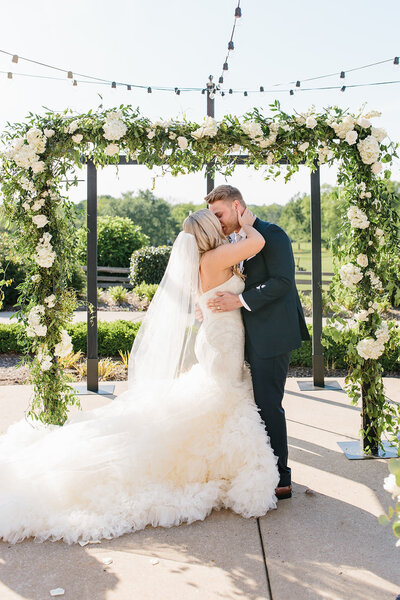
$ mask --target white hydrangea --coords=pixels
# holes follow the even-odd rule
[[[111,111],[106,116],[106,120],[103,126],[104,134],[103,134],[105,139],[112,141],[121,139],[127,132],[127,127],[122,119],[122,115],[121,111]]]
[[[36,228],[41,228],[43,227],[49,222],[46,216],[42,214],[40,214],[38,215],[32,216],[32,219],[33,223],[38,227]]]
[[[362,267],[367,267],[368,265],[368,256],[364,254],[359,254],[356,260],[358,265],[359,265]]]
[[[187,138],[183,136],[179,136],[178,138],[177,136],[177,142],[179,146],[182,150],[186,150],[188,147],[188,142]]]
[[[298,146],[298,150],[301,152],[303,152],[308,149],[309,145],[310,145],[309,142],[304,142]]]
[[[203,137],[213,137],[217,135],[218,131],[218,126],[216,121],[212,116],[207,116],[204,122],[198,129],[191,133],[191,136],[196,139],[200,139]]]
[[[33,172],[35,173],[39,173],[44,171],[45,167],[45,163],[42,161],[35,161],[37,162],[33,162],[31,166]]]
[[[371,130],[371,135],[376,138],[379,143],[380,143],[387,137],[387,133],[385,129],[383,128],[378,128],[372,127]]]
[[[354,145],[356,142],[358,137],[358,133],[354,130],[351,130],[346,133],[345,140],[349,145]]]
[[[108,156],[112,156],[119,153],[119,148],[118,144],[108,144],[105,149],[105,154]]]
[[[374,310],[372,307],[366,310],[363,310],[355,314],[354,317],[356,320],[357,321],[367,321],[370,314],[371,314],[375,311]]]
[[[252,139],[255,140],[262,139],[263,137],[263,131],[260,123],[253,121],[249,121],[242,122],[241,127],[242,131],[246,134]]]
[[[380,279],[372,270],[368,270],[366,273],[369,277],[371,281],[371,285],[376,289],[378,290],[382,290],[383,289],[383,285],[381,280]]]
[[[65,357],[73,351],[73,348],[71,338],[68,333],[64,328],[61,332],[61,341],[55,345],[54,352],[55,355],[61,358]]]
[[[47,331],[47,326],[41,323],[41,318],[45,313],[45,307],[42,305],[36,305],[29,311],[27,319],[28,323],[26,330],[27,337],[36,337],[34,336],[42,337],[46,335]]]
[[[53,250],[52,246],[50,242],[51,237],[51,233],[45,232],[36,247],[37,254],[34,258],[35,262],[41,267],[46,268],[50,268],[54,262],[56,254]]]
[[[371,164],[377,162],[379,155],[380,150],[378,141],[374,136],[370,135],[364,139],[360,141],[357,145],[361,158],[364,164]]]
[[[36,212],[38,210],[43,206],[45,202],[45,198],[39,198],[33,203],[31,209]]]
[[[376,175],[382,170],[383,166],[381,162],[374,162],[371,166],[371,171],[372,171],[374,175]]]
[[[47,305],[49,308],[53,308],[55,306],[55,302],[56,298],[54,294],[51,294],[53,295],[47,296],[44,300],[44,301]]]
[[[331,126],[334,130],[337,136],[341,139],[345,139],[348,132],[354,129],[355,119],[349,115],[339,122],[334,120],[331,124]]]
[[[358,283],[363,277],[361,269],[357,266],[351,263],[347,263],[340,268],[339,273],[342,282],[345,287],[352,287]]]
[[[79,144],[82,140],[83,139],[83,135],[81,134],[76,134],[72,136],[72,139],[74,142]]]
[[[20,178],[19,182],[22,188],[27,191],[31,192],[35,192],[35,187],[32,181],[27,178],[27,177],[24,176]]]
[[[333,153],[331,149],[326,145],[326,141],[325,143],[324,141],[318,150],[318,160],[319,164],[324,164],[328,158],[329,161],[333,156]]]
[[[78,129],[79,125],[78,121],[77,120],[73,120],[68,126],[64,128],[64,132],[67,133],[72,134]]]
[[[353,205],[348,208],[347,215],[350,221],[352,227],[361,229],[365,229],[369,227],[370,223],[368,219],[366,214],[360,209],[356,206]]]
[[[46,371],[50,370],[53,365],[52,361],[52,357],[48,354],[46,352],[39,349],[37,353],[37,358],[40,365],[42,371]]]
[[[312,116],[308,116],[306,119],[305,124],[307,128],[314,129],[317,125],[317,120]]]
[[[46,145],[47,140],[41,131],[37,128],[30,128],[26,134],[26,138],[28,142],[29,146],[33,148],[36,154],[40,154],[44,152]]]
[[[373,338],[367,338],[362,340],[357,344],[356,348],[359,355],[366,360],[371,359],[377,360],[384,352],[384,345],[379,342]]]

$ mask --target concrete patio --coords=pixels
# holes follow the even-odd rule
[[[351,405],[343,390],[300,392],[297,379],[288,379],[284,403],[289,434],[289,463],[292,468],[293,498],[279,501],[278,508],[259,519],[245,519],[229,511],[213,512],[206,520],[169,529],[151,528],[98,544],[68,546],[62,542],[37,544],[30,540],[15,545],[0,543],[0,600],[30,599],[39,600],[51,597],[50,590],[61,587],[65,590],[64,598],[74,600],[214,600],[243,598],[247,600],[395,600],[400,591],[400,548],[396,548],[392,530],[378,525],[377,517],[388,508],[392,498],[383,488],[383,480],[388,474],[387,459],[348,460],[337,445],[338,441],[357,440],[360,423],[360,408]],[[31,386],[2,386],[0,390],[0,431],[4,432],[9,424],[23,416],[32,392]],[[112,397],[82,396],[82,405],[85,410],[112,401]],[[387,378],[385,382],[387,393],[392,399],[400,399],[400,379]],[[116,395],[125,389],[126,382],[116,383]],[[104,559],[113,559],[109,565],[104,564]]]

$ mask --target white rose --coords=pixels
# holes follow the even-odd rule
[[[380,150],[378,141],[371,134],[364,139],[360,141],[357,145],[361,157],[364,164],[370,164],[375,163],[378,159]]]
[[[24,202],[22,205],[22,207],[26,210],[30,210],[30,206],[28,202]]]
[[[177,136],[176,133],[172,132],[170,132],[168,137],[169,137],[170,140],[174,140]]]
[[[52,361],[52,357],[48,355],[45,355],[40,363],[40,366],[42,371],[46,371],[50,370],[53,364]]]
[[[44,133],[47,138],[49,138],[55,135],[55,131],[52,129],[44,129]]]
[[[55,345],[54,352],[55,355],[61,358],[65,357],[73,351],[73,347],[71,342],[71,338],[66,330],[61,330],[61,341]]]
[[[153,139],[156,134],[157,133],[153,130],[150,130],[147,135],[147,136],[149,139]]]
[[[82,141],[83,137],[83,135],[81,134],[76,134],[72,136],[72,140],[76,143],[80,143]]]
[[[341,122],[337,122],[333,121],[330,126],[335,130],[336,135],[341,139],[345,139],[347,132],[353,130],[355,121],[354,122],[354,118],[349,115],[348,114]]]
[[[316,127],[317,125],[317,121],[314,117],[310,116],[308,117],[307,118],[305,122],[306,126],[306,127],[312,129]]]
[[[382,170],[383,166],[381,162],[376,162],[371,165],[371,169],[374,175],[376,175]]]
[[[369,227],[370,223],[368,219],[366,214],[360,209],[356,206],[350,206],[347,212],[347,215],[353,228],[365,229]]]
[[[366,118],[364,117],[360,117],[357,121],[357,123],[360,127],[365,128],[367,128],[371,126],[371,122]]]
[[[309,142],[304,142],[298,146],[298,150],[301,152],[304,152],[309,146],[310,145]]]
[[[108,144],[105,149],[105,154],[108,156],[112,156],[119,153],[119,146],[116,144]]]
[[[188,142],[187,138],[183,136],[179,136],[177,139],[178,144],[179,146],[182,150],[186,150],[188,147]]]
[[[365,267],[368,266],[368,256],[364,254],[359,254],[356,260],[357,260],[357,262],[361,267]]]
[[[41,214],[40,215],[36,215],[32,217],[32,219],[33,223],[38,227],[36,228],[41,228],[43,227],[49,222],[46,216]]]
[[[215,137],[218,132],[218,126],[215,119],[213,117],[207,116],[203,124],[198,129],[191,133],[191,136],[195,138],[195,139],[199,139],[206,136],[209,137]]]
[[[354,130],[347,131],[345,139],[349,145],[352,145],[356,143],[358,137],[358,133]]]
[[[387,135],[387,133],[385,129],[383,128],[378,128],[372,127],[371,130],[371,134],[376,138],[379,143],[383,141]]]
[[[54,294],[52,294],[44,299],[44,301],[47,305],[49,308],[53,308],[55,306],[55,302],[56,298]]]
[[[40,198],[33,203],[32,207],[31,207],[33,211],[37,211],[38,210],[44,205],[45,201],[45,199],[44,198]]]
[[[106,120],[103,126],[104,134],[104,138],[111,141],[121,139],[126,133],[128,128],[122,120],[122,111],[112,111],[106,115]]]
[[[40,281],[40,275],[38,274],[31,276],[31,280],[34,282],[36,282]]]
[[[38,128],[32,128],[27,131],[26,136],[28,143],[34,150],[38,155],[44,152],[47,140],[46,138]]]
[[[351,263],[349,263],[342,266],[339,271],[339,274],[342,282],[345,287],[352,287],[360,281],[364,277],[359,267],[356,266]]]

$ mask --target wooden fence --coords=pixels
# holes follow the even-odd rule
[[[114,286],[121,286],[125,288],[132,289],[132,285],[129,281],[129,268],[115,267],[107,267],[97,266],[97,286],[101,288],[106,288]],[[295,275],[296,279],[296,284],[303,287],[307,286],[311,292],[311,271],[296,271]],[[333,273],[322,273],[322,285],[330,285]],[[87,267],[82,265],[82,268],[86,273]],[[306,290],[302,289],[307,293],[308,289]]]

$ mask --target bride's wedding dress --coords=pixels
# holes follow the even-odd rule
[[[207,298],[218,290],[240,293],[245,284],[234,274],[229,280],[200,296],[199,302],[204,318],[197,335],[194,349],[198,362],[170,382],[159,380],[143,386],[140,382],[103,407],[71,415],[64,426],[47,426],[22,420],[10,426],[6,434],[0,436],[0,538],[13,543],[33,535],[37,541],[64,539],[67,543],[113,537],[144,528],[148,525],[168,527],[205,518],[213,509],[228,508],[245,517],[259,516],[276,507],[275,489],[279,481],[276,457],[253,399],[250,374],[244,364],[244,333],[240,310],[213,315],[206,305]]]

